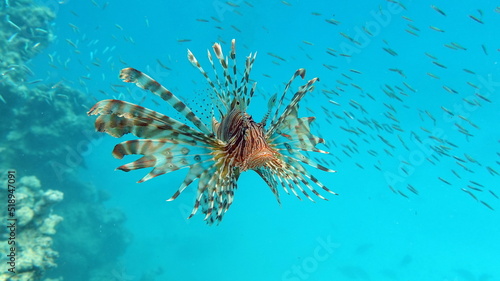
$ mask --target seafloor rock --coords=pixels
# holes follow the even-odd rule
[[[113,271],[119,269],[118,259],[125,251],[132,237],[125,227],[126,218],[122,210],[106,208],[104,201],[109,197],[96,189],[94,185],[74,181],[67,184],[73,188],[65,190],[65,200],[58,205],[59,210],[64,210],[64,222],[58,226],[57,233],[54,237],[54,246],[60,252],[58,267],[51,270],[47,276],[57,276],[64,275],[68,272],[72,273],[71,281],[84,281],[91,280],[95,281],[116,280]]]
[[[52,213],[54,205],[64,198],[62,192],[53,190],[45,191],[41,188],[40,182],[35,176],[26,176],[19,179],[16,186],[14,194],[16,197],[15,207],[16,206],[15,218],[17,219],[15,240],[15,245],[11,245],[7,243],[8,239],[12,237],[10,233],[7,233],[3,227],[0,238],[0,253],[10,253],[12,246],[16,247],[15,256],[15,275],[7,271],[12,266],[8,264],[6,255],[0,256],[0,280],[43,280],[43,276],[47,269],[55,267],[56,263],[55,261],[58,256],[58,252],[53,249],[53,236],[56,232],[56,226],[64,219],[60,216]],[[2,221],[7,222],[7,208],[0,208],[0,217]],[[47,193],[52,194],[56,194],[57,200],[47,200]],[[0,184],[1,194],[7,194],[7,186]],[[7,173],[2,171],[3,179]]]

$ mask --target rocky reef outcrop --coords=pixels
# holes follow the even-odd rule
[[[47,270],[56,267],[56,260],[60,254],[53,248],[53,237],[56,232],[56,226],[63,221],[63,217],[53,212],[53,206],[63,200],[63,192],[50,189],[43,189],[39,180],[34,176],[23,176],[13,185],[16,186],[12,193],[15,197],[14,209],[9,208],[9,212],[13,211],[14,216],[10,217],[6,208],[0,208],[0,218],[2,222],[7,222],[12,226],[9,228],[2,228],[0,239],[0,252],[9,254],[0,256],[0,280],[39,280]],[[2,184],[0,187],[2,194],[8,194],[8,185]],[[7,172],[3,171],[2,176],[3,182],[7,182]],[[7,220],[12,217],[16,220]]]
[[[118,257],[124,253],[131,237],[124,226],[125,216],[120,210],[107,208],[104,202],[109,196],[92,184],[84,183],[78,178],[78,170],[84,167],[85,154],[91,145],[98,137],[94,135],[93,122],[86,114],[90,103],[87,96],[64,81],[48,82],[38,77],[30,67],[32,58],[42,53],[54,38],[52,23],[56,15],[48,8],[32,0],[0,1],[0,71],[0,112],[2,120],[0,124],[0,177],[5,177],[8,171],[16,171],[18,178],[15,194],[16,198],[16,274],[8,272],[7,256],[0,257],[0,280],[41,280],[45,281],[80,280],[117,280],[114,276],[126,270],[112,271],[119,267]],[[0,253],[10,253],[10,246],[7,241],[10,235],[3,227],[0,231]],[[0,198],[7,198],[8,190],[4,179],[0,185]],[[7,209],[2,206],[0,212],[2,222],[7,221]]]

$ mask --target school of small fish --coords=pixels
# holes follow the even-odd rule
[[[479,66],[469,63],[461,64],[461,58],[476,57],[493,65],[500,55],[499,45],[469,41],[460,31],[460,25],[472,26],[480,34],[483,28],[498,24],[500,16],[500,6],[472,9],[467,12],[446,9],[437,3],[426,6],[427,17],[416,17],[412,10],[418,4],[392,0],[385,0],[373,8],[370,20],[356,27],[345,25],[346,16],[325,11],[303,11],[302,18],[307,18],[323,30],[329,30],[330,39],[326,43],[313,34],[306,38],[291,38],[287,44],[296,44],[295,48],[301,51],[293,56],[271,47],[261,53],[276,66],[285,66],[299,59],[309,59],[309,63],[323,67],[326,75],[320,75],[322,80],[313,96],[328,101],[318,105],[309,100],[302,108],[316,116],[325,116],[324,121],[311,125],[320,135],[331,154],[322,158],[312,157],[317,162],[356,177],[359,173],[376,172],[384,179],[390,192],[405,198],[424,194],[435,188],[449,188],[449,192],[459,192],[491,210],[498,206],[499,195],[500,155],[498,130],[489,142],[477,137],[486,127],[497,126],[493,121],[477,118],[478,111],[494,111],[499,118],[498,91],[498,77],[492,77]],[[99,37],[84,33],[85,27],[69,22],[66,27],[73,35],[59,39],[60,44],[65,44],[73,56],[65,56],[53,51],[46,56],[53,71],[81,68],[83,72],[76,81],[62,77],[53,83],[53,88],[63,84],[76,84],[89,93],[115,99],[125,99],[134,93],[99,70],[105,68],[115,72],[124,67],[128,67],[133,55],[119,51],[120,44],[137,45],[133,31],[126,28],[124,23],[115,23],[110,27],[114,30],[110,35],[117,45],[102,46]],[[260,6],[251,1],[216,1],[215,8],[218,12],[191,19],[193,26],[219,34],[214,40],[227,45],[231,37],[245,37],[246,27],[220,16],[242,18]],[[150,62],[145,72],[155,69],[172,73],[177,58],[170,57],[167,51]],[[7,15],[4,19],[12,32],[7,42],[15,44],[21,31],[15,21]],[[191,47],[197,44],[197,38],[166,38],[170,44],[180,44]],[[381,68],[362,55],[369,51],[390,66]],[[388,11],[393,11],[386,31],[380,21],[376,27],[373,18],[387,16]],[[90,0],[91,5],[103,13],[113,4]],[[146,34],[154,23],[148,17],[144,17],[144,22],[138,25]],[[418,56],[419,70],[407,63],[409,56]],[[278,1],[282,9],[290,9],[296,4],[290,1]],[[262,77],[273,79],[278,75],[268,70],[259,72]],[[480,148],[490,150],[489,157],[479,156],[475,150]],[[24,82],[30,86],[48,79],[37,79]],[[273,26],[260,26],[261,32],[272,32]],[[139,104],[150,100],[149,95],[142,95]],[[388,79],[372,78],[373,73],[381,74]],[[71,11],[76,22],[80,17],[77,11]],[[431,176],[421,171],[433,167]],[[31,32],[47,32],[41,26]],[[1,75],[16,69],[1,69]],[[266,99],[271,96],[267,90]],[[458,19],[463,22],[453,24]],[[27,48],[37,49],[36,45]]]

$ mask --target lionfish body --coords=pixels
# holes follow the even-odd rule
[[[255,90],[256,82],[249,88],[249,76],[256,55],[247,56],[245,71],[240,81],[236,79],[237,72],[235,58],[235,40],[233,40],[228,58],[223,56],[221,46],[217,43],[212,47],[223,72],[223,78],[219,78],[210,51],[207,56],[215,73],[216,83],[213,82],[192,53],[188,49],[188,59],[203,74],[213,91],[215,104],[220,114],[220,120],[212,119],[212,130],[187,106],[167,89],[145,74],[133,68],[126,68],[121,71],[120,78],[126,82],[130,82],[162,98],[196,127],[194,128],[174,119],[141,106],[118,100],[103,100],[94,105],[87,114],[92,115],[99,115],[95,123],[96,129],[116,137],[131,133],[142,139],[125,141],[115,146],[112,155],[120,160],[125,155],[138,154],[143,156],[137,160],[119,167],[120,170],[127,171],[145,168],[154,168],[138,182],[143,182],[157,176],[184,168],[190,169],[180,187],[168,201],[174,200],[192,183],[198,179],[197,197],[189,219],[196,213],[201,205],[207,223],[219,222],[232,203],[239,176],[244,171],[253,170],[259,174],[271,189],[279,203],[278,184],[289,194],[288,188],[300,199],[297,190],[312,201],[306,189],[325,200],[314,188],[310,182],[335,195],[303,167],[302,162],[327,172],[334,172],[303,155],[300,151],[327,152],[317,149],[316,145],[325,141],[311,134],[309,125],[315,119],[311,117],[298,118],[298,103],[306,93],[312,90],[317,78],[309,80],[305,85],[301,86],[281,113],[280,108],[290,85],[297,76],[305,77],[305,69],[298,69],[286,85],[280,100],[274,95],[268,103],[268,110],[261,122],[255,122],[246,111]],[[278,102],[269,126],[266,127],[266,123]],[[234,63],[231,69],[228,65],[229,59]]]

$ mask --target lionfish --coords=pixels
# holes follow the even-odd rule
[[[118,138],[130,133],[142,139],[124,141],[116,145],[112,153],[115,158],[121,159],[126,155],[138,154],[143,156],[139,159],[116,168],[125,172],[145,168],[153,168],[139,183],[161,175],[185,168],[190,168],[179,188],[168,201],[176,199],[189,185],[198,179],[198,188],[193,210],[188,218],[192,217],[201,206],[208,224],[219,223],[233,202],[234,194],[240,174],[248,170],[253,170],[267,183],[279,203],[278,185],[282,186],[287,194],[290,194],[287,187],[301,200],[297,190],[314,203],[306,189],[322,199],[328,200],[317,192],[311,183],[330,193],[335,194],[305,169],[303,163],[327,172],[336,172],[304,156],[301,151],[310,152],[329,153],[315,147],[319,143],[324,143],[323,139],[313,135],[310,131],[310,125],[314,117],[298,117],[299,103],[306,93],[314,89],[313,84],[320,79],[314,78],[299,88],[283,111],[280,111],[289,88],[296,77],[305,78],[305,69],[298,69],[285,86],[283,93],[278,100],[276,93],[271,97],[267,105],[267,111],[261,122],[256,122],[246,112],[256,88],[256,82],[249,86],[250,73],[257,53],[251,54],[246,58],[244,74],[239,82],[237,78],[235,43],[233,38],[229,55],[224,57],[220,43],[213,44],[213,51],[222,69],[222,76],[220,79],[210,51],[208,57],[215,75],[215,84],[189,49],[187,58],[201,73],[211,87],[213,102],[220,115],[218,121],[212,113],[211,129],[184,103],[171,92],[147,75],[133,68],[122,69],[119,76],[125,82],[135,83],[138,87],[148,90],[168,103],[178,112],[193,124],[195,128],[177,120],[141,106],[120,100],[109,99],[98,102],[89,110],[88,115],[99,115],[95,122],[96,130]]]

